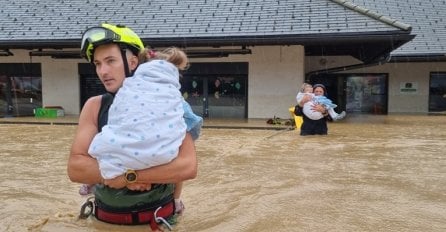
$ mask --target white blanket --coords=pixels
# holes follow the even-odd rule
[[[180,92],[179,75],[178,69],[171,63],[161,60],[155,60],[140,65],[133,76],[126,79],[116,95],[109,111],[108,124],[102,128],[102,131],[95,136],[88,152],[98,160],[101,173],[104,179],[110,179],[123,174],[128,169],[138,170],[168,163],[177,156],[179,148],[185,136],[186,126],[183,116],[183,99]]]

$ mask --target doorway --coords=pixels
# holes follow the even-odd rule
[[[446,72],[442,72],[444,73],[432,73],[430,74],[429,95],[429,112],[437,112],[446,111]]]
[[[247,97],[248,75],[248,63],[242,62],[227,62],[223,63],[193,63],[188,70],[180,75],[181,91],[184,98],[191,106],[194,113],[206,118],[247,118]],[[80,102],[81,110],[85,103],[90,97],[102,94],[107,92],[97,76],[94,68],[91,64],[81,63],[78,66],[80,77]]]
[[[248,63],[193,63],[190,69],[186,72],[180,80],[181,84],[181,91],[185,100],[189,103],[196,114],[206,118],[247,118],[247,109]]]
[[[312,84],[320,83],[326,85],[328,96],[338,107],[334,110],[337,112],[344,110],[348,113],[367,114],[387,114],[388,110],[388,74],[366,74],[361,73],[357,74],[326,74],[310,77],[308,81]]]
[[[106,93],[106,89],[105,88],[98,77],[96,73],[94,65],[93,65],[89,63],[80,63],[79,62],[78,67],[80,78],[80,109],[82,109],[86,101],[91,97],[99,95]]]

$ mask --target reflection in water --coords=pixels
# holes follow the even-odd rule
[[[300,137],[296,131],[217,129],[204,129],[201,138],[196,144],[199,158],[199,174],[197,179],[186,182],[183,195],[186,206],[186,211],[175,231],[379,231],[443,231],[446,227],[446,129],[446,116],[353,116],[342,122],[329,124],[329,136]],[[0,124],[0,193],[0,231],[148,231],[148,226],[131,227],[108,225],[90,218],[86,220],[77,220],[78,209],[84,200],[77,192],[79,184],[71,183],[66,176],[66,162],[75,126],[13,125]]]

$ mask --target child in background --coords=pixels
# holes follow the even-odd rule
[[[325,96],[315,96],[313,93],[313,86],[307,83],[303,83],[301,88],[296,97],[297,102],[300,106],[303,97],[307,95],[311,97],[312,100],[307,102],[302,106],[304,115],[313,120],[318,120],[324,117],[322,113],[312,110],[312,106],[316,104],[320,104],[324,106],[332,119],[335,121],[343,119],[346,115],[346,111],[343,111],[339,114],[333,110],[338,106],[332,103],[332,101]]]

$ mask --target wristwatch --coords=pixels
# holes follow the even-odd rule
[[[125,175],[125,179],[128,184],[131,183],[133,183],[137,181],[137,174],[135,170],[132,170],[130,169],[126,171]]]

